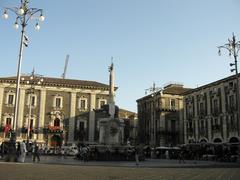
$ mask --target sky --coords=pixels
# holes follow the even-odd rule
[[[36,20],[32,20],[27,27],[26,33],[29,38],[29,47],[25,48],[23,54],[22,73],[30,73],[34,67],[36,73],[48,77],[55,77],[60,78],[63,72],[66,55],[70,54],[66,75],[66,79],[90,80],[108,84],[108,67],[111,62],[111,57],[114,58],[117,91],[116,96],[116,104],[121,108],[137,112],[136,100],[146,95],[144,90],[151,87],[154,81],[157,87],[162,87],[171,82],[183,83],[185,88],[195,88],[231,75],[229,63],[233,61],[225,50],[219,57],[217,46],[224,45],[234,32],[238,41],[240,38],[240,0],[234,0],[50,0],[30,0],[30,7],[40,8],[44,10],[45,21],[40,23],[41,28],[38,32],[34,28]],[[16,75],[21,31],[13,28],[16,16],[10,13],[8,20],[0,19],[0,77]],[[3,8],[19,6],[20,0],[0,0],[0,9],[3,14]]]

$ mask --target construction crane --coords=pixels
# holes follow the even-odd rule
[[[64,71],[61,77],[64,79],[65,79],[66,75],[67,68],[69,59],[69,55],[67,55],[65,61]]]

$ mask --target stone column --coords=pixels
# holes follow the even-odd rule
[[[76,92],[71,92],[71,96],[70,109],[69,127],[69,129],[68,134],[69,134],[68,138],[68,142],[72,143],[74,142],[74,138],[75,124],[75,115],[76,111],[75,113],[76,107]]]
[[[2,122],[2,112],[3,102],[4,88],[2,87],[0,87],[0,126]]]
[[[182,107],[186,104],[182,101],[184,100],[179,98],[178,100],[179,104],[178,108],[179,112],[179,118],[178,125],[177,129],[179,129],[179,142],[180,144],[184,143],[185,138],[184,137],[185,133],[186,135],[185,129],[186,131],[185,122],[186,113],[185,110],[186,112],[185,108]]]
[[[194,108],[195,106],[194,111],[195,109],[194,116],[195,114],[194,118],[194,122],[195,128],[194,127],[195,131],[195,140],[197,141],[199,139],[198,130],[198,124],[199,120],[198,111],[198,104],[197,97],[198,96],[194,95]]]
[[[208,106],[207,111],[207,116],[208,114],[207,123],[207,127],[208,127],[207,131],[208,141],[210,142],[212,138],[211,133],[211,105],[210,100],[211,102],[209,91],[208,89],[207,98],[207,108]]]
[[[182,126],[183,130],[183,140],[184,142],[182,143],[186,144],[187,142],[187,137],[188,139],[187,134],[187,119],[186,108],[187,108],[185,99],[183,99],[183,110],[180,111],[183,113],[183,116],[180,116],[180,129]]]
[[[43,130],[45,122],[45,114],[46,98],[46,89],[42,89],[40,93],[40,104],[38,124],[38,129],[40,130],[38,134],[38,140],[43,141],[44,141],[43,134]]]
[[[17,133],[18,134],[20,135],[22,126],[23,126],[24,109],[25,101],[25,89],[20,89],[19,100],[18,112],[18,116],[16,121]]]
[[[152,104],[154,104],[152,100],[150,102],[151,111],[150,109],[150,119],[151,117],[150,122],[151,122],[150,125],[150,134],[151,132],[150,137],[151,137],[150,142],[152,143],[149,143],[153,146],[155,146],[154,137],[154,127],[155,129],[154,124],[154,105]]]
[[[96,94],[91,94],[90,97],[90,105],[89,120],[89,131],[88,135],[89,133],[88,140],[90,142],[94,142],[95,128],[95,114],[94,110],[96,106]]]
[[[226,108],[225,103],[226,105],[225,99],[224,84],[222,84],[221,87],[221,95],[222,109],[222,113],[223,117],[222,122],[222,129],[223,141],[227,142],[227,129],[226,114]]]

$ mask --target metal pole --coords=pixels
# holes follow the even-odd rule
[[[156,97],[155,99],[156,94],[154,94],[153,101],[153,107],[154,105],[153,110],[153,122],[154,120],[153,124],[154,128],[153,126],[154,129],[153,130],[153,135],[154,135],[153,139],[154,147],[156,146],[156,118],[155,105],[156,107],[155,101]]]
[[[219,55],[221,55],[221,49],[227,49],[229,51],[229,55],[230,57],[233,56],[234,58],[234,64],[232,63],[230,63],[230,66],[235,66],[235,69],[231,69],[231,72],[235,71],[236,75],[236,101],[237,119],[237,127],[238,137],[240,134],[240,103],[239,105],[240,101],[239,86],[238,74],[237,59],[238,53],[240,49],[240,41],[236,41],[236,39],[234,33],[232,39],[228,39],[228,43],[222,46],[220,46],[218,47],[219,51]]]
[[[237,59],[237,55],[235,49],[234,52],[234,56],[235,64],[236,80],[236,87],[237,85],[236,90],[236,104],[237,108],[236,106],[237,110],[237,123],[238,131],[238,135],[240,135],[240,125],[239,127],[240,123],[240,112],[239,97],[239,85],[238,74]]]
[[[20,46],[19,57],[17,69],[17,77],[16,92],[15,105],[14,114],[13,129],[15,133],[17,129],[17,120],[18,114],[19,98],[20,84],[21,72],[21,68],[23,52],[24,44],[23,46],[23,41],[25,30],[25,25],[26,27],[25,20],[25,15],[24,18],[22,25],[21,23],[22,27],[21,36]]]

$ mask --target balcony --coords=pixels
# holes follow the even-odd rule
[[[54,133],[63,133],[63,128],[62,128],[59,126],[48,126],[48,127],[43,129],[44,134],[46,134],[51,133],[49,134]]]

